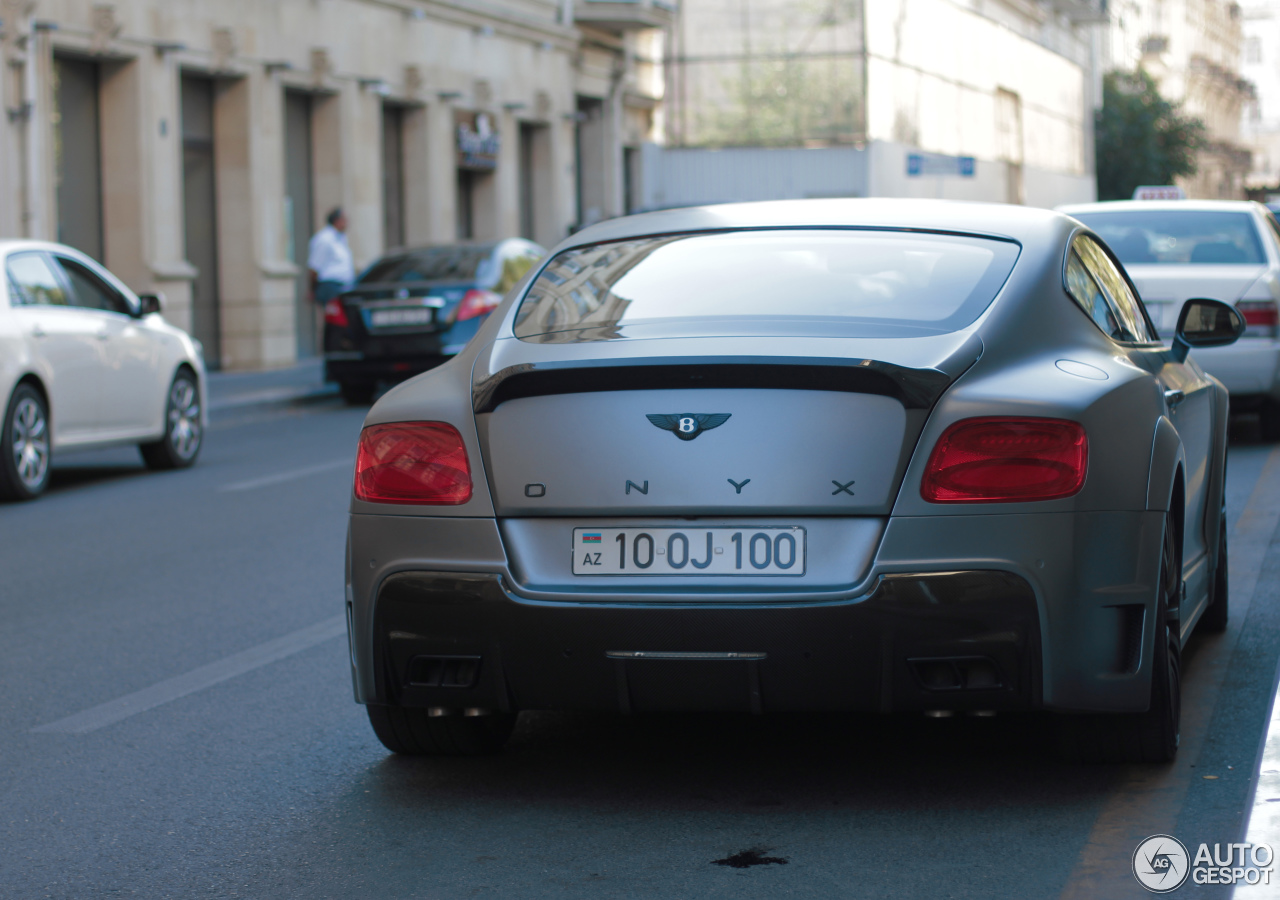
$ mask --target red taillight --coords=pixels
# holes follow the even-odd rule
[[[1087,467],[1088,449],[1085,431],[1079,423],[1055,419],[1012,417],[964,419],[948,427],[935,446],[922,481],[921,494],[926,501],[938,503],[1026,502],[1061,498],[1076,494],[1083,485]]]
[[[1280,312],[1275,301],[1271,300],[1262,301],[1240,301],[1237,305],[1237,309],[1244,318],[1247,329],[1258,329],[1267,331],[1274,337],[1280,321]]]
[[[357,499],[376,503],[456,505],[466,503],[471,497],[472,485],[467,454],[460,434],[452,425],[440,422],[408,422],[368,426],[362,431],[357,452],[354,492]]]
[[[466,292],[459,306],[455,317],[455,321],[464,321],[490,313],[501,303],[501,296],[491,291],[480,289],[471,289]]]
[[[344,307],[337,297],[326,302],[324,309],[324,323],[333,325],[344,328],[348,327],[349,323]]]

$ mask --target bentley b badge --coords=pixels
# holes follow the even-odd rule
[[[648,420],[656,427],[673,432],[680,440],[691,441],[705,431],[718,427],[730,418],[732,414],[705,414],[683,413],[681,414],[647,414]]]

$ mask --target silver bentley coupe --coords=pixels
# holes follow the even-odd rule
[[[1220,631],[1227,621],[1227,546],[1223,506],[1228,394],[1188,353],[1236,341],[1245,327],[1238,311],[1214,299],[1188,299],[1166,348],[1114,254],[1089,229],[1062,213],[1002,205],[896,200],[818,200],[727,205],[649,213],[601,223],[569,237],[515,287],[458,357],[391,390],[370,411],[359,439],[347,550],[346,599],[354,690],[382,744],[398,754],[475,754],[500,748],[521,710],[921,712],[936,716],[1039,710],[1055,713],[1066,752],[1085,761],[1169,761],[1178,749],[1181,648],[1194,626]]]

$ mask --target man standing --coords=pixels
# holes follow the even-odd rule
[[[347,219],[341,208],[334,208],[327,216],[327,225],[310,238],[308,258],[311,292],[317,311],[317,338],[323,353],[324,306],[349,287],[355,279],[354,266],[346,235]]]

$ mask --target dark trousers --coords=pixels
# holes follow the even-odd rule
[[[339,281],[327,281],[323,280],[317,282],[315,290],[315,297],[316,303],[322,307],[330,300],[336,297],[346,289],[347,285]]]

